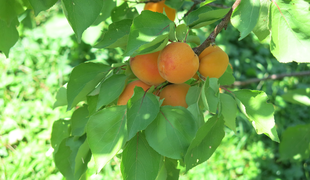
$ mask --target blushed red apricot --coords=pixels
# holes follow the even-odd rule
[[[138,55],[130,59],[130,66],[132,71],[138,79],[149,85],[158,85],[164,82],[166,80],[159,74],[158,69],[157,62],[158,56],[160,52],[156,52],[142,55]]]
[[[188,107],[187,103],[186,102],[186,96],[188,91],[190,87],[190,85],[184,83],[182,84],[172,84],[168,85],[165,87],[163,89],[160,93],[159,95],[160,99],[164,99],[162,106],[166,105],[177,106],[182,106],[186,108]]]
[[[129,99],[133,96],[135,86],[142,87],[144,91],[147,91],[151,86],[146,84],[143,82],[139,80],[135,80],[137,81],[133,81],[126,85],[126,86],[122,93],[119,97],[117,104],[118,105],[126,105]]]
[[[163,78],[172,83],[179,84],[186,82],[188,80],[194,76],[197,71],[199,67],[199,59],[192,49],[188,44],[181,42],[173,42],[169,44],[160,52],[158,59],[158,67],[159,73]]]

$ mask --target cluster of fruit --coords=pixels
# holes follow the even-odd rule
[[[218,78],[223,75],[229,63],[229,59],[226,53],[219,47],[215,45],[212,45],[206,48],[198,57],[189,45],[184,42],[172,42],[160,51],[148,54],[140,55],[130,58],[130,66],[132,71],[139,80],[134,81],[128,84],[120,96],[117,105],[126,105],[128,101],[132,96],[134,92],[134,87],[137,86],[141,87],[146,91],[152,86],[158,87],[157,86],[167,81],[170,83],[153,94],[160,96],[160,99],[164,99],[162,105],[181,106],[187,108],[188,106],[186,102],[186,95],[191,85],[184,83],[192,78],[199,79],[197,72],[203,77]],[[167,15],[171,20],[175,18],[175,10],[170,8],[164,4],[164,0],[156,3],[151,2],[146,4],[144,9],[162,13],[164,8]]]

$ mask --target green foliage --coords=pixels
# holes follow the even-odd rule
[[[305,121],[301,126],[294,122],[285,127],[281,115],[285,112],[277,107],[289,102],[309,105],[308,79],[303,81],[300,90],[287,91],[288,84],[300,84],[286,79],[287,84],[252,86],[249,90],[231,87],[236,79],[240,80],[252,77],[264,77],[270,69],[273,73],[283,72],[284,65],[276,65],[273,58],[266,51],[264,45],[255,45],[251,31],[261,40],[270,40],[270,50],[280,62],[307,62],[308,31],[306,31],[307,23],[299,23],[308,19],[309,14],[306,10],[310,5],[303,1],[296,3],[280,1],[243,1],[233,13],[233,25],[241,34],[237,42],[238,33],[229,26],[227,30],[228,35],[224,32],[217,37],[217,43],[223,45],[233,61],[234,71],[228,66],[224,75],[220,78],[204,78],[188,81],[191,87],[186,97],[188,108],[167,106],[161,106],[161,101],[152,92],[164,87],[166,82],[145,92],[140,88],[135,88],[134,93],[126,106],[117,106],[116,102],[127,83],[136,78],[131,71],[128,63],[123,63],[125,56],[133,56],[162,50],[171,41],[186,41],[193,47],[205,39],[206,32],[211,31],[217,22],[229,12],[230,8],[223,9],[200,6],[183,18],[182,10],[187,2],[181,1],[167,0],[166,4],[179,10],[179,19],[177,23],[170,21],[165,14],[142,10],[132,2],[98,1],[87,2],[82,0],[64,1],[57,6],[62,7],[69,23],[75,33],[78,44],[70,36],[74,34],[67,28],[58,28],[55,22],[64,22],[63,16],[50,19],[39,30],[26,31],[26,19],[22,21],[21,14],[27,9],[34,8],[34,15],[39,15],[54,5],[55,1],[40,2],[32,1],[15,1],[9,2],[0,0],[0,26],[4,31],[0,36],[0,49],[7,57],[12,46],[16,43],[18,35],[15,27],[20,24],[21,37],[32,31],[33,40],[22,39],[17,48],[27,47],[33,41],[43,45],[30,45],[28,54],[31,58],[18,57],[18,53],[12,57],[18,64],[12,72],[3,64],[5,70],[0,93],[4,92],[4,99],[0,104],[4,109],[5,124],[10,124],[2,130],[4,148],[0,148],[0,155],[11,161],[5,171],[4,178],[20,179],[37,177],[29,171],[36,167],[35,172],[43,179],[59,171],[66,179],[79,179],[96,173],[105,175],[110,167],[122,174],[124,179],[182,179],[182,173],[190,173],[207,161],[217,157],[217,153],[230,152],[233,147],[242,152],[249,150],[240,156],[233,157],[232,164],[235,178],[241,176],[245,179],[265,176],[264,172],[259,173],[255,161],[263,167],[269,168],[260,158],[266,155],[270,161],[279,159],[283,162],[294,159],[306,164],[309,156],[309,122]],[[22,176],[14,174],[14,170],[32,161],[26,158],[18,167],[15,156],[8,155],[8,148],[14,146],[22,149],[42,131],[52,137],[34,141],[46,148],[51,147],[46,165],[54,168],[45,175],[40,175],[40,160],[29,165]],[[84,31],[94,23],[103,28],[102,38],[95,43],[96,51],[84,42],[88,38],[82,37]],[[257,141],[277,147],[274,143],[257,134],[266,134],[272,141],[279,142],[278,131],[282,141],[280,144],[277,158],[260,150],[267,149],[264,145],[254,145]],[[53,106],[54,97],[40,86],[33,85],[32,81],[43,75],[44,82],[52,87],[53,92],[60,87]],[[279,175],[273,172],[269,172],[273,177],[288,178],[308,178],[310,174],[304,173],[297,164],[292,170],[296,170],[300,173]],[[50,108],[46,112],[40,108],[42,104],[38,101],[31,103],[34,98],[44,99]],[[73,111],[63,115],[52,113],[52,106],[65,113],[62,105]],[[36,74],[24,75],[27,70],[19,69],[20,63],[24,67],[34,67]],[[235,132],[240,142],[230,142],[224,136]],[[284,171],[285,166],[274,161],[271,170]],[[246,173],[246,166],[251,167],[254,173]],[[59,74],[55,73],[58,66],[65,71]],[[228,171],[228,166],[218,163],[218,166]],[[71,70],[71,76],[61,80],[62,74],[68,75]],[[274,93],[273,88],[282,88],[281,92]],[[20,105],[18,99],[26,99],[26,103]],[[60,119],[70,113],[71,117],[67,119]],[[53,155],[55,166],[51,162],[51,153]],[[36,130],[43,123],[43,130]],[[295,139],[299,139],[304,143],[300,144]],[[49,31],[54,34],[45,36]],[[27,115],[30,109],[35,110]],[[246,132],[241,128],[248,127]],[[67,44],[74,48],[68,49]],[[307,109],[299,108],[300,112]],[[231,149],[225,150],[226,145]],[[292,150],[292,146],[299,148]],[[256,153],[255,158],[250,155]],[[27,118],[27,123],[22,121]]]

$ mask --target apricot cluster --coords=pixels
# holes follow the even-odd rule
[[[165,12],[168,18],[172,21],[174,21],[176,14],[176,10],[172,8],[171,8],[165,4],[165,0],[161,0],[163,1],[155,2],[149,2],[145,4],[144,9],[145,10],[150,10],[150,11],[162,13]]]

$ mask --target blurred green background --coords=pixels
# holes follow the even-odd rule
[[[119,49],[112,50],[91,48],[91,46],[100,35],[101,30],[107,29],[109,20],[95,27],[90,28],[84,33],[82,42],[78,44],[70,26],[65,18],[59,5],[57,4],[47,11],[41,13],[35,18],[32,11],[27,11],[20,16],[22,22],[19,27],[20,39],[16,45],[11,49],[9,59],[0,53],[0,98],[0,129],[0,179],[18,180],[23,179],[63,179],[62,175],[55,167],[52,156],[53,150],[50,144],[51,126],[56,119],[70,118],[72,111],[67,112],[65,107],[52,108],[57,90],[68,82],[69,76],[73,67],[86,61],[95,60],[103,63],[110,64],[124,60]],[[310,179],[310,160],[303,160],[297,157],[289,161],[279,161],[279,144],[271,141],[266,135],[257,135],[249,121],[240,114],[237,118],[237,134],[227,128],[225,138],[217,150],[209,160],[184,174],[185,170],[181,168],[180,180],[199,179],[268,179],[272,180],[281,179]],[[234,70],[234,75],[237,81],[243,81],[253,78],[262,78],[272,74],[279,74],[305,71],[310,69],[310,64],[299,64],[295,63],[281,64],[270,53],[267,43],[260,43],[255,36],[251,34],[242,41],[238,41],[239,33],[230,26],[218,36],[216,43],[222,47],[228,54]],[[309,76],[301,77],[287,77],[277,80],[269,80],[230,88],[235,89],[255,89],[265,91],[275,108],[275,120],[280,138],[285,128],[301,124],[310,123],[309,107],[285,102],[281,95],[290,90],[298,88],[309,88],[310,80]],[[90,179],[122,179],[119,166],[120,160],[115,157],[100,173],[96,174],[93,160],[89,164],[89,169],[87,173]],[[207,37],[212,27],[207,27],[194,32],[202,39]]]

